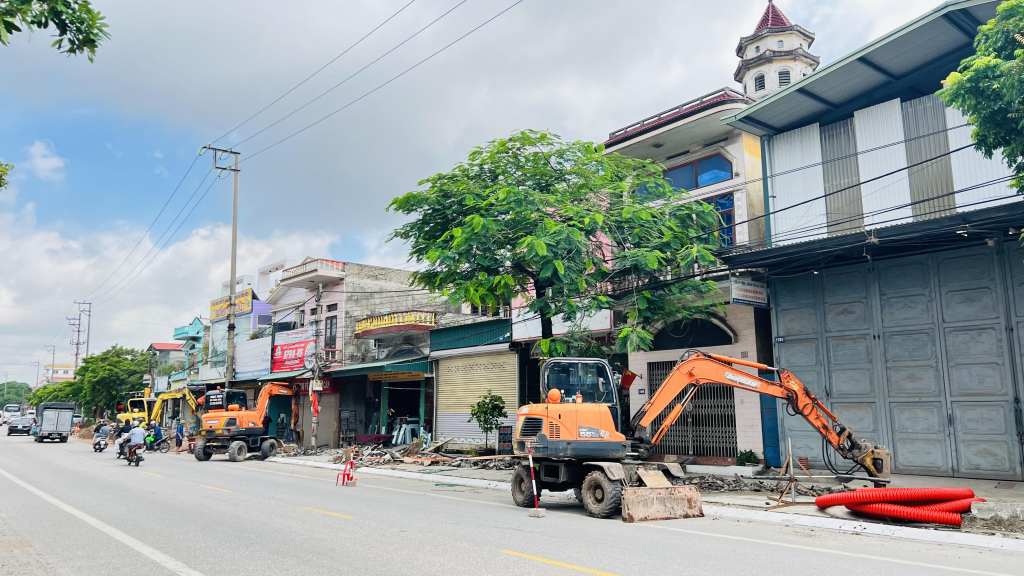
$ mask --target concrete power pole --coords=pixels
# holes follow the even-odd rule
[[[69,343],[75,347],[75,358],[73,375],[77,370],[80,353],[80,347],[82,343],[80,336],[81,330],[81,313],[76,317],[68,317],[69,324],[74,330],[74,339]]]
[[[225,389],[230,389],[234,374],[234,350],[235,318],[236,270],[237,240],[238,215],[239,161],[240,153],[227,149],[220,149],[205,145],[202,150],[209,150],[213,152],[213,168],[217,170],[233,172],[234,178],[233,206],[231,244],[228,316],[228,325],[225,372]],[[218,154],[224,155],[229,154],[233,155],[233,167],[217,166]]]
[[[79,307],[79,317],[84,313],[87,318],[87,322],[85,346],[85,358],[89,357],[89,347],[91,340],[91,310],[92,302],[82,302],[74,301]]]
[[[48,352],[51,352],[52,357],[51,361],[50,370],[49,383],[53,383],[54,374],[55,354],[55,345],[46,345],[45,347]]]
[[[39,373],[41,362],[37,361],[32,361],[34,362],[29,363],[37,368],[36,378],[33,385],[29,388],[34,389],[39,385]]]

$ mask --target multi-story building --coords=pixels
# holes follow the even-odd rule
[[[174,340],[181,342],[181,349],[184,356],[184,365],[182,369],[170,375],[170,387],[175,388],[188,385],[193,382],[199,383],[199,367],[203,361],[203,348],[204,337],[209,328],[209,323],[198,317],[187,325],[175,328],[173,335]]]
[[[1024,250],[1020,247],[1021,197],[1008,187],[1011,172],[999,157],[987,159],[973,148],[969,121],[934,95],[947,75],[972,53],[977,27],[996,16],[996,0],[952,0],[723,119],[726,125],[760,138],[767,155],[762,176],[769,182],[763,193],[771,213],[764,241],[741,245],[723,259],[734,269],[763,268],[770,287],[775,365],[792,370],[856,435],[891,448],[893,472],[1021,480],[1024,439],[1020,401],[1024,390]],[[791,440],[794,454],[821,463],[821,438],[799,418],[780,417],[782,439]]]
[[[72,380],[74,379],[74,369],[72,365],[68,364],[51,364],[44,367],[44,378],[47,383],[62,382]]]

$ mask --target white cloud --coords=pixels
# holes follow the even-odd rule
[[[120,151],[115,148],[112,143],[107,142],[106,144],[106,148],[112,152],[115,156],[119,158],[123,156],[123,152]]]
[[[164,178],[168,178],[169,174],[168,170],[163,166],[159,165],[155,168],[154,173]]]
[[[10,182],[7,187],[0,191],[0,205],[6,205],[12,207],[16,204],[17,197],[20,190],[16,183]]]
[[[357,262],[370,265],[398,268],[409,270],[414,269],[417,265],[409,262],[406,247],[399,239],[391,242],[385,242],[388,233],[375,232],[367,232],[360,237],[359,242],[364,251],[363,256],[359,258]]]
[[[155,150],[152,155],[153,155],[153,157],[160,159],[164,157],[163,153],[159,150]]]
[[[220,284],[229,276],[230,227],[218,224],[201,226],[161,251],[148,267],[131,272],[132,282],[108,302],[102,303],[126,284],[118,283],[152,245],[149,237],[110,282],[92,294],[87,293],[107,278],[138,240],[142,229],[98,233],[75,238],[65,236],[57,229],[37,225],[31,203],[17,212],[0,212],[0,269],[5,271],[0,277],[0,347],[10,362],[42,360],[44,344],[56,343],[58,360],[69,360],[73,352],[68,343],[65,315],[73,308],[73,300],[86,298],[94,303],[91,351],[100,351],[115,343],[137,348],[159,341],[171,341],[173,327],[183,325],[198,315],[208,316],[209,301],[219,296]],[[259,267],[284,258],[299,259],[308,254],[330,258],[329,246],[339,237],[305,232],[287,233],[275,232],[260,240],[243,234],[239,237],[238,274],[255,274]]]
[[[64,179],[64,168],[66,159],[56,155],[56,151],[52,142],[40,140],[36,140],[30,147],[26,148],[28,156],[22,165],[34,174],[38,179],[49,181],[58,181]]]

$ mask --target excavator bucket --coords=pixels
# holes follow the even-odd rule
[[[622,520],[629,523],[647,521],[703,517],[701,495],[694,486],[675,486],[667,479],[662,471],[639,468],[637,471],[645,486],[641,487],[625,487],[622,492]]]

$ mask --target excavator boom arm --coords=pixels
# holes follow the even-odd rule
[[[671,411],[650,440],[651,445],[657,445],[691,400],[700,386],[709,383],[723,385],[783,399],[821,435],[829,445],[845,458],[857,461],[865,467],[870,475],[880,477],[887,474],[887,463],[878,460],[887,460],[887,455],[876,454],[874,449],[857,441],[850,430],[788,370],[771,368],[766,365],[744,360],[696,351],[680,362],[632,420],[635,437],[647,438],[648,428],[654,421],[679,395],[685,391],[683,398]],[[741,365],[767,370],[778,370],[779,381],[768,380],[733,368],[730,364]]]

